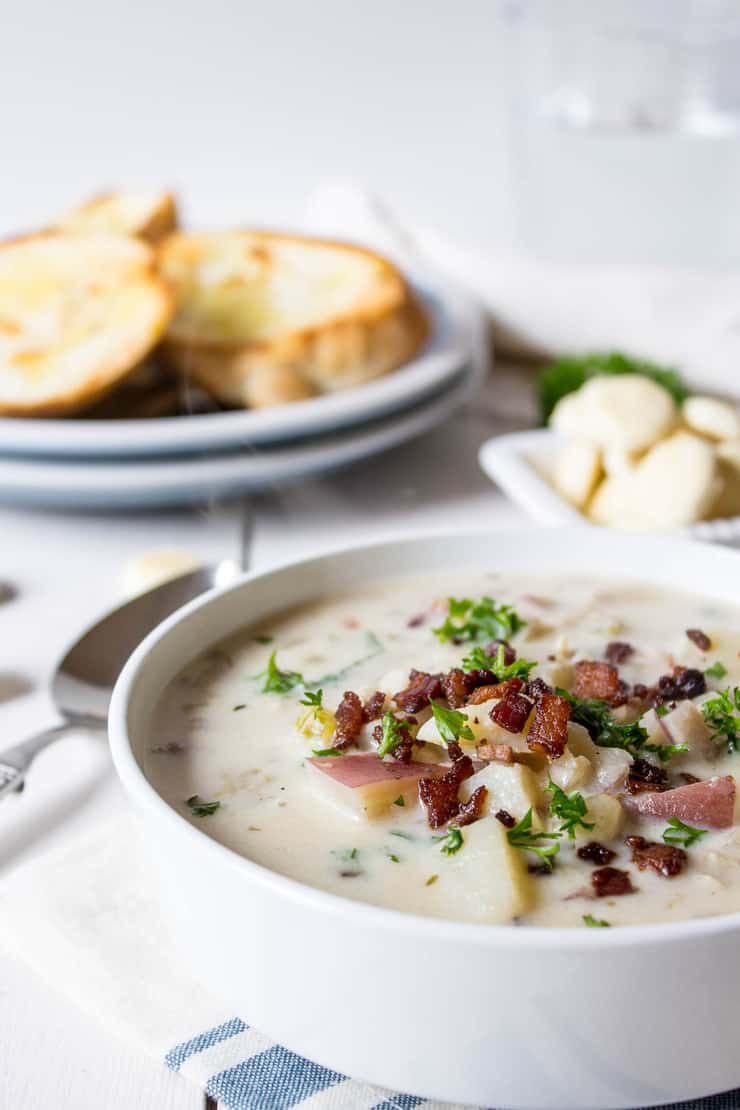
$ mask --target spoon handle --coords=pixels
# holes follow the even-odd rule
[[[0,800],[12,791],[20,791],[23,787],[26,773],[37,754],[52,743],[67,733],[74,727],[69,723],[60,723],[34,735],[22,742],[0,753]]]

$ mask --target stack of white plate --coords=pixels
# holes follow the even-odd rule
[[[426,290],[420,291],[432,321],[432,337],[417,358],[389,375],[353,389],[266,409],[144,419],[0,419],[0,502],[42,507],[115,508],[178,504],[269,488],[273,485],[341,467],[383,451],[430,430],[459,408],[480,384],[485,360],[479,317],[467,301],[445,290],[444,294]]]

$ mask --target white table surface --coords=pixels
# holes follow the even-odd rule
[[[121,599],[121,575],[126,564],[138,555],[158,549],[186,549],[205,561],[239,557],[245,532],[251,535],[250,565],[259,566],[364,538],[480,525],[506,527],[525,522],[479,471],[475,457],[479,444],[494,432],[528,424],[532,408],[519,369],[501,369],[493,376],[480,400],[443,427],[405,446],[331,477],[298,483],[244,502],[169,513],[100,515],[32,513],[0,508],[0,578],[13,586],[16,597],[0,605],[0,750],[55,719],[45,685],[55,662],[77,631]],[[30,1110],[49,1105],[62,1110],[203,1110],[204,1097],[163,1065],[136,1055],[93,1023],[67,999],[56,996],[23,966],[0,954],[0,1108]],[[94,833],[97,823],[125,806],[104,743],[82,734],[59,742],[37,758],[24,792],[0,802],[0,884],[13,869],[32,867],[35,857],[68,838]]]

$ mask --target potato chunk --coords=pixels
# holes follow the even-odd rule
[[[587,798],[587,814],[584,821],[594,825],[592,829],[588,830],[578,825],[575,831],[577,840],[586,841],[608,841],[614,839],[620,834],[624,821],[624,810],[616,797],[606,794],[597,794]]]
[[[537,807],[545,802],[536,775],[529,767],[519,763],[508,764],[490,763],[468,780],[466,797],[481,785],[487,786],[488,794],[485,805],[486,811],[493,814],[502,809],[519,821],[531,807],[533,811],[533,829],[542,829],[542,823],[537,812]]]

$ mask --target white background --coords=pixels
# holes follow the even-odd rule
[[[496,242],[508,234],[504,68],[507,52],[498,0],[166,0],[112,4],[101,0],[0,0],[0,235],[38,225],[58,210],[105,186],[136,183],[171,184],[184,194],[187,216],[203,223],[298,221],[307,192],[324,178],[349,177],[374,185],[412,222],[436,227],[471,242]]]

